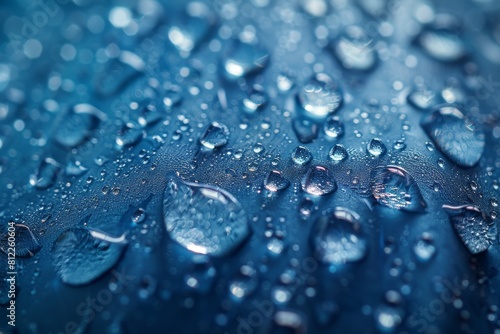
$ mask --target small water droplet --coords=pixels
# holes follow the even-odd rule
[[[318,135],[318,125],[312,121],[308,119],[298,117],[300,118],[295,118],[292,124],[293,129],[296,135],[298,140],[302,143],[309,143],[316,139]]]
[[[466,48],[464,43],[459,34],[458,29],[452,19],[444,16],[442,20],[438,20],[432,25],[427,26],[421,31],[417,37],[417,41],[427,54],[437,60],[445,62],[454,62],[462,59],[466,54]]]
[[[41,163],[35,174],[30,176],[30,184],[38,189],[45,189],[49,188],[53,186],[61,169],[61,165],[52,158],[45,158]]]
[[[95,82],[95,90],[97,94],[104,97],[108,97],[122,91],[127,86],[142,74],[145,67],[144,61],[137,55],[128,51],[122,51],[118,57],[108,61],[103,70],[102,70],[97,74]]]
[[[400,167],[396,166],[387,166],[385,167],[377,167],[372,170],[371,175],[371,190],[374,197],[380,204],[394,209],[415,212],[421,212],[425,209],[426,205],[419,188],[411,175],[407,171]]]
[[[398,140],[396,141],[395,141],[393,145],[393,149],[397,151],[401,151],[405,149],[406,148],[406,144],[405,144],[404,140]]]
[[[297,146],[295,150],[293,151],[292,155],[292,159],[294,163],[301,166],[306,164],[310,162],[312,159],[312,155],[310,151],[307,147],[303,146]]]
[[[321,166],[312,166],[308,170],[301,180],[301,184],[302,190],[309,194],[317,196],[321,196],[329,194],[337,190],[337,185],[332,173],[325,167]]]
[[[81,144],[86,140],[90,138],[93,132],[99,124],[101,112],[91,105],[87,104],[78,104],[70,109],[62,120],[55,133],[54,138],[59,144],[69,148],[75,147]]]
[[[379,157],[385,154],[387,150],[385,145],[384,144],[380,139],[376,138],[374,138],[368,143],[367,148],[368,153],[375,157]]]
[[[117,149],[122,149],[126,147],[132,146],[138,143],[145,135],[144,130],[137,125],[129,122],[124,124],[119,131],[115,141]]]
[[[263,69],[269,63],[270,54],[262,46],[246,43],[236,40],[223,59],[223,66],[225,73],[227,79],[234,80],[257,72]]]
[[[224,124],[216,122],[212,122],[208,127],[206,127],[203,134],[200,139],[200,143],[205,147],[209,149],[215,149],[226,145],[229,139],[229,130]]]
[[[331,159],[336,162],[340,162],[346,160],[348,157],[348,153],[344,146],[340,144],[337,144],[330,150],[329,155],[330,159]]]
[[[265,92],[263,87],[259,85],[254,85],[248,95],[248,97],[244,98],[242,102],[243,110],[248,113],[252,114],[259,110],[263,108],[267,102],[268,98]]]
[[[413,106],[418,109],[423,110],[427,110],[436,105],[440,102],[438,95],[432,90],[423,84],[419,84],[410,93],[407,98],[408,102]]]
[[[436,248],[434,244],[432,235],[429,233],[423,233],[421,237],[415,244],[413,248],[415,254],[418,260],[422,262],[426,262],[430,260],[434,255],[436,251]]]
[[[266,189],[272,192],[277,192],[286,189],[290,184],[290,183],[287,179],[282,176],[281,172],[274,170],[269,172],[264,182],[264,185]]]
[[[131,218],[133,223],[138,224],[142,223],[145,219],[146,217],[146,213],[144,209],[140,208],[133,213],[133,214]]]
[[[326,118],[324,125],[324,130],[327,136],[333,138],[339,138],[343,136],[344,132],[344,127],[343,123],[338,116],[334,116],[332,115]]]
[[[332,47],[340,63],[348,70],[363,71],[367,71],[373,69],[376,64],[378,59],[376,50],[374,48],[374,41],[367,36],[364,32],[363,29],[357,26],[350,26],[337,38]]]

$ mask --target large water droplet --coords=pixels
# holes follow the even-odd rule
[[[54,243],[52,248],[53,258],[53,263],[59,276],[64,283],[71,285],[85,285],[97,279],[114,267],[119,260],[126,245],[125,235],[115,239],[101,232],[80,228],[71,228],[61,233]]]
[[[318,119],[324,118],[329,114],[335,112],[341,106],[343,99],[342,93],[337,82],[328,75],[323,73],[318,73],[307,81],[301,88],[297,96],[299,104],[306,116]]]
[[[271,171],[270,171],[266,178],[264,182],[264,185],[266,189],[272,192],[278,192],[278,191],[286,189],[290,184],[290,183],[287,179],[282,176],[281,172],[275,170]]]
[[[321,196],[329,194],[337,190],[337,185],[335,180],[332,174],[326,167],[320,166],[314,166],[310,168],[303,177],[301,183],[302,188],[306,193],[317,196]]]
[[[246,215],[244,210],[236,199],[226,191],[213,186],[188,182],[170,180],[167,185],[164,195],[163,210],[166,227],[171,238],[186,248],[196,253],[220,256],[227,254],[233,250],[245,240],[250,232]]]
[[[450,18],[443,16],[441,20],[438,20],[431,25],[424,28],[417,37],[418,42],[428,55],[440,61],[447,62],[453,62],[462,59],[466,53],[465,45],[459,34],[458,29],[452,18]]]
[[[93,106],[88,104],[79,104],[71,108],[65,116],[56,131],[54,137],[57,142],[62,145],[69,148],[75,147],[81,144],[91,136],[92,132],[96,129],[99,124],[100,117],[102,117],[103,113]]]
[[[468,205],[454,207],[454,206],[443,205],[443,207],[449,216],[453,227],[463,243],[472,254],[477,254],[487,250],[493,243],[496,238],[497,230],[495,225],[490,223],[484,214],[477,207]]]
[[[21,224],[16,224],[10,221],[7,228],[6,226],[7,231],[1,235],[0,240],[0,248],[4,253],[8,254],[8,249],[14,246],[9,242],[9,237],[11,237],[11,242],[14,235],[15,243],[14,241],[15,255],[17,257],[30,257],[37,253],[42,247],[38,242],[35,236],[28,226]]]
[[[388,166],[384,167],[376,167],[371,172],[371,191],[376,200],[382,205],[395,209],[413,212],[421,212],[425,209],[426,205],[419,188],[411,175],[407,171],[400,167],[396,166]]]
[[[223,67],[225,71],[226,78],[233,80],[255,73],[263,69],[269,61],[270,56],[267,50],[260,46],[246,43],[236,40],[231,48],[223,60]]]
[[[226,145],[229,139],[229,130],[223,123],[213,122],[205,128],[204,132],[200,138],[200,143],[205,147],[209,149],[215,149]]]
[[[462,167],[472,167],[479,161],[483,153],[485,145],[485,137],[483,131],[468,119],[464,115],[460,110],[453,106],[442,106],[424,119],[421,123],[422,127],[440,150],[444,154],[451,160]]]
[[[342,208],[336,208],[333,210],[329,210],[317,220],[311,233],[311,241],[315,257],[321,261],[328,264],[340,264],[359,261],[366,255],[367,249],[367,243],[361,229],[361,225],[357,214],[349,210]]]
[[[45,158],[41,163],[35,174],[30,176],[30,184],[35,187],[39,189],[46,189],[53,186],[53,185],[56,180],[57,176],[61,169],[61,165],[52,158]]]
[[[344,33],[339,36],[332,46],[336,56],[345,69],[360,71],[366,71],[373,68],[377,62],[377,54],[374,48],[374,43],[372,39],[368,38],[361,28],[357,26],[351,26],[346,29]]]
[[[312,155],[310,151],[307,147],[303,146],[299,146],[293,151],[292,155],[292,159],[294,163],[301,166],[306,164],[310,162],[312,159]]]

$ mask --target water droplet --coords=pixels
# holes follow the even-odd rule
[[[255,73],[263,69],[268,64],[270,56],[267,50],[260,46],[246,43],[236,40],[232,47],[226,55],[223,61],[223,67],[225,71],[226,78],[233,80]]]
[[[292,124],[293,128],[298,140],[302,143],[309,143],[316,139],[318,135],[318,125],[312,121],[304,118],[295,118]]]
[[[282,92],[287,92],[292,88],[294,84],[294,80],[292,76],[290,74],[286,73],[281,73],[277,76],[276,81],[276,82],[278,89]]]
[[[214,26],[215,20],[214,16],[207,5],[201,2],[193,1],[188,4],[185,12],[175,18],[168,31],[168,37],[172,44],[179,50],[188,54],[201,42],[206,39]]]
[[[310,151],[307,147],[303,146],[299,146],[293,151],[292,155],[292,159],[294,163],[301,166],[306,164],[310,162],[312,159],[312,155]]]
[[[171,238],[192,252],[220,256],[227,254],[236,248],[246,239],[250,232],[245,212],[237,200],[230,194],[224,190],[213,186],[188,182],[170,180],[167,185],[164,195],[163,210],[166,227]]]
[[[299,91],[297,97],[299,104],[306,116],[318,119],[324,118],[329,114],[334,112],[339,109],[343,100],[343,96],[338,83],[328,75],[323,73],[319,73],[314,76],[304,83],[304,84]]]
[[[5,227],[6,231],[1,235],[0,240],[0,248],[6,255],[10,252],[7,250],[13,246],[9,244],[9,237],[11,237],[10,233],[14,233],[15,237],[15,257],[31,257],[39,251],[42,247],[38,242],[33,233],[27,225],[21,224],[16,224],[13,222],[9,222],[7,227]]]
[[[147,101],[147,103],[143,103],[139,108],[139,113],[137,122],[143,127],[148,126],[154,125],[162,119],[162,114],[157,108],[155,104],[151,101]]]
[[[290,184],[290,183],[287,179],[282,176],[281,172],[274,170],[270,171],[266,178],[264,182],[264,185],[266,189],[272,192],[277,192],[286,189]]]
[[[267,102],[268,99],[263,87],[259,85],[254,85],[249,93],[248,97],[244,98],[242,102],[243,110],[248,113],[252,114],[259,110],[263,108]]]
[[[311,241],[314,253],[316,258],[325,263],[334,265],[359,261],[367,254],[367,243],[361,229],[361,225],[357,214],[349,210],[342,208],[335,208],[334,210],[330,210],[316,220],[315,224],[311,233]]]
[[[132,146],[138,143],[145,135],[144,130],[137,125],[129,122],[123,125],[119,131],[115,141],[117,149],[122,149],[126,147]]]
[[[327,136],[333,138],[339,138],[343,136],[344,132],[344,127],[343,123],[338,116],[334,116],[332,115],[326,118],[324,125],[324,130]]]
[[[133,214],[131,218],[133,223],[138,224],[142,223],[145,219],[146,217],[146,213],[144,209],[140,208],[133,213]]]
[[[326,167],[320,166],[314,166],[309,168],[305,175],[303,177],[301,182],[301,186],[304,191],[309,194],[317,196],[321,196],[329,194],[337,190],[337,185],[335,180],[332,174]]]
[[[330,149],[329,156],[333,161],[338,162],[346,160],[348,157],[348,153],[344,146],[340,144],[336,144],[331,150]]]
[[[385,145],[384,144],[380,139],[376,138],[374,138],[369,142],[367,146],[367,150],[372,156],[377,157],[381,156],[385,154],[387,150]]]
[[[374,41],[368,37],[360,27],[356,26],[350,26],[339,36],[332,46],[333,50],[339,61],[346,69],[360,71],[364,71],[371,70],[376,64],[378,59],[376,51],[374,48]]]
[[[268,241],[266,246],[271,255],[275,255],[273,256],[279,255],[282,253],[285,247],[283,240],[279,239],[280,238],[273,237]]]
[[[434,255],[436,251],[436,248],[433,241],[432,235],[428,233],[423,233],[421,237],[415,244],[413,248],[415,254],[418,260],[422,262],[426,262],[430,260]]]
[[[113,59],[108,62],[104,69],[97,74],[95,82],[95,90],[97,94],[104,97],[108,97],[120,92],[133,81],[141,75],[145,67],[144,61],[137,55],[128,51],[122,51],[118,57]]]
[[[295,311],[289,310],[278,310],[274,316],[274,321],[272,329],[267,333],[283,333],[306,334],[307,332],[307,328],[306,323],[305,316]],[[322,0],[318,0],[310,1],[310,0],[306,2],[313,2],[324,1]]]
[[[77,286],[88,284],[100,277],[116,265],[122,254],[126,244],[125,237],[114,238],[100,232],[79,228],[71,228],[61,233],[54,243],[52,248],[53,258],[53,263],[59,276],[64,283]]]
[[[387,305],[379,305],[374,312],[374,316],[377,323],[377,327],[383,332],[392,332],[400,325],[402,321],[402,317],[399,311],[395,308],[391,306]]]
[[[226,145],[229,139],[229,130],[224,124],[216,122],[212,122],[208,127],[206,127],[204,132],[200,139],[200,143],[205,147],[209,149],[215,149]]]
[[[61,168],[60,164],[51,158],[45,158],[41,163],[35,174],[30,176],[30,184],[38,189],[46,189],[52,187],[56,180]]]
[[[393,145],[393,149],[397,151],[401,151],[405,149],[406,148],[406,144],[405,144],[404,140],[398,140],[396,141],[395,141]]]
[[[423,110],[427,110],[441,102],[437,94],[433,90],[422,84],[416,86],[407,97],[408,102],[413,106],[418,109]]]
[[[460,110],[453,106],[442,106],[424,119],[421,123],[423,129],[441,151],[445,155],[451,160],[462,167],[472,167],[480,160],[485,146],[485,137],[483,131],[480,129],[468,119],[464,115]]]
[[[90,104],[78,104],[69,110],[63,119],[55,132],[54,139],[60,144],[66,147],[70,148],[78,146],[91,137],[93,131],[98,127],[100,119],[99,115],[103,113]]]
[[[384,167],[376,167],[371,172],[371,190],[373,195],[379,204],[395,209],[413,212],[421,212],[425,209],[426,205],[419,188],[411,175],[407,171],[400,167],[396,166],[388,166]]]
[[[472,254],[477,254],[487,250],[493,243],[496,238],[497,231],[495,225],[490,223],[482,212],[477,207],[468,205],[455,207],[453,206],[443,205],[443,207],[450,218],[450,221],[459,237],[463,243]]]
[[[438,20],[432,25],[426,27],[421,31],[417,37],[417,41],[427,54],[437,60],[445,62],[453,62],[462,59],[466,54],[465,44],[459,35],[458,29],[452,21],[451,23],[451,18],[445,18],[443,15],[443,20]]]
[[[232,298],[238,301],[240,301],[246,298],[254,292],[257,287],[257,277],[255,269],[247,265],[243,265],[240,269],[235,279],[230,283],[229,288],[230,293]]]
[[[216,269],[213,265],[211,260],[208,256],[204,255],[195,255],[193,258],[193,267],[191,271],[186,275],[185,280],[187,286],[189,290],[195,291],[201,294],[205,294],[211,291],[217,277],[217,273]]]

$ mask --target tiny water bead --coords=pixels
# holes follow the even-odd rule
[[[375,138],[374,137],[367,145],[367,149],[368,153],[372,155],[374,157],[378,157],[382,156],[386,153],[387,149],[385,145],[382,141],[381,139]]]
[[[227,127],[223,124],[218,122],[213,122],[207,126],[204,131],[200,139],[201,144],[208,149],[214,149],[219,148],[227,144],[229,137],[229,131]]]
[[[315,255],[321,262],[335,265],[359,261],[364,258],[367,252],[367,244],[366,239],[362,231],[359,215],[350,210],[342,208],[336,208],[326,212],[316,220],[313,228],[311,232],[311,244]]]
[[[346,160],[348,157],[348,153],[344,146],[340,144],[337,144],[330,150],[329,155],[330,159],[336,162],[340,162]]]
[[[234,80],[256,73],[265,68],[269,61],[270,55],[268,51],[258,44],[251,44],[242,42],[236,39],[233,44],[222,60],[225,77],[230,80]]]
[[[310,162],[312,159],[312,155],[310,151],[307,147],[303,146],[297,146],[293,152],[292,155],[292,159],[294,163],[301,166],[306,164]]]
[[[421,212],[425,210],[426,205],[419,188],[411,175],[407,171],[400,167],[396,166],[386,166],[384,167],[376,167],[371,172],[371,190],[373,195],[379,204],[386,206],[393,209],[415,212]]]
[[[368,71],[375,67],[378,59],[377,53],[374,45],[374,41],[366,36],[362,28],[355,26],[349,26],[335,41],[332,46],[332,48],[337,58],[345,69],[359,71]]]
[[[479,127],[465,116],[462,111],[452,105],[445,105],[440,107],[422,120],[421,125],[424,130],[444,155],[460,166],[465,167],[472,167],[479,161],[483,153],[485,145],[485,136],[483,131]]]
[[[338,110],[342,103],[343,99],[343,94],[337,82],[330,76],[324,73],[318,73],[303,84],[297,95],[297,99],[304,115],[316,119],[321,119]]]
[[[80,228],[71,228],[61,233],[56,240],[52,248],[53,262],[57,273],[63,282],[70,285],[78,286],[88,284],[100,277],[116,265],[121,257],[127,243],[124,236],[116,238],[111,237],[101,232]]]
[[[241,244],[248,237],[250,230],[245,211],[238,201],[230,194],[224,190],[210,185],[200,184],[177,180],[169,180],[164,193],[163,211],[164,219],[168,233],[172,239],[187,249],[195,253],[222,256],[228,254]]]
[[[272,192],[277,192],[285,189],[290,185],[290,181],[283,177],[281,172],[274,170],[269,172],[264,182],[264,185],[266,189]]]
[[[303,177],[301,181],[301,186],[303,191],[311,195],[320,196],[327,195],[337,190],[337,185],[332,173],[326,167],[320,166],[313,166],[308,169],[306,173]]]
[[[443,205],[443,209],[446,211],[457,234],[470,253],[477,254],[486,251],[493,243],[496,239],[497,235],[497,230],[495,225],[488,221],[488,218],[481,212],[479,208],[471,205],[455,206]]]

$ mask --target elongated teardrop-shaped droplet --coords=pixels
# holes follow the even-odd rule
[[[59,276],[64,283],[77,286],[88,284],[100,277],[116,265],[120,258],[126,245],[125,235],[115,238],[100,232],[81,228],[71,228],[61,233],[54,243],[52,249],[53,259],[53,263]]]
[[[444,155],[457,164],[463,167],[472,167],[479,161],[483,153],[485,146],[485,136],[482,130],[475,124],[465,117],[463,113],[457,108],[451,105],[441,107],[428,116],[421,122],[421,126],[427,134]]]
[[[367,36],[359,26],[351,26],[346,29],[344,33],[339,36],[332,46],[333,50],[339,61],[346,69],[358,71],[367,71],[374,68],[378,59],[376,51],[374,48],[374,41]]]
[[[338,110],[342,103],[343,99],[343,95],[338,83],[328,75],[324,73],[318,73],[303,84],[297,95],[297,99],[304,115],[316,119],[323,119],[330,114]]]
[[[449,216],[452,224],[457,234],[470,253],[477,254],[487,250],[494,242],[497,234],[497,230],[495,225],[488,221],[486,217],[477,207],[469,205],[459,206],[454,206],[444,205],[443,207]]]
[[[269,172],[264,182],[264,185],[266,189],[272,192],[278,192],[278,191],[286,189],[290,184],[290,182],[285,178],[283,176],[279,171],[274,170]]]
[[[226,145],[229,139],[229,130],[223,123],[213,122],[205,128],[204,132],[200,138],[200,143],[205,147],[209,149],[215,149]]]
[[[242,42],[236,39],[232,47],[223,59],[223,66],[225,75],[227,79],[234,80],[257,72],[263,69],[268,64],[270,56],[268,51],[261,46]]]
[[[42,247],[29,227],[23,224],[17,224],[13,222],[9,222],[6,227],[7,231],[1,235],[0,240],[0,248],[5,254],[9,254],[9,248],[14,250],[16,257],[30,257],[37,253]],[[11,232],[15,234],[15,247],[12,246],[12,242],[9,242],[9,238],[13,241]]]
[[[88,104],[78,104],[71,108],[67,114],[65,115],[55,133],[54,138],[58,143],[68,148],[72,148],[82,144],[85,140],[89,139],[92,133],[97,127],[99,124],[100,118],[103,117],[103,113],[93,106]]]
[[[335,208],[333,211],[329,210],[316,221],[311,233],[311,243],[316,258],[325,263],[334,265],[358,261],[364,258],[367,252],[367,243],[360,224],[360,218],[356,213],[344,208]]]
[[[46,189],[52,187],[61,169],[61,165],[52,158],[45,158],[41,163],[35,174],[30,176],[30,184],[35,187],[39,189]]]
[[[337,190],[337,185],[335,180],[332,174],[326,167],[320,166],[314,166],[310,167],[302,179],[301,184],[303,191],[311,195],[320,196],[326,195],[331,193]]]
[[[240,245],[248,236],[250,232],[245,211],[237,200],[230,194],[224,190],[213,186],[175,180],[169,180],[164,194],[163,211],[165,224],[170,237],[185,248],[195,253],[222,256],[228,254]]]
[[[424,211],[426,204],[418,186],[411,175],[407,171],[400,167],[396,166],[387,166],[383,167],[376,167],[371,172],[371,190],[373,195],[379,204],[395,209],[413,212],[420,212]]]

